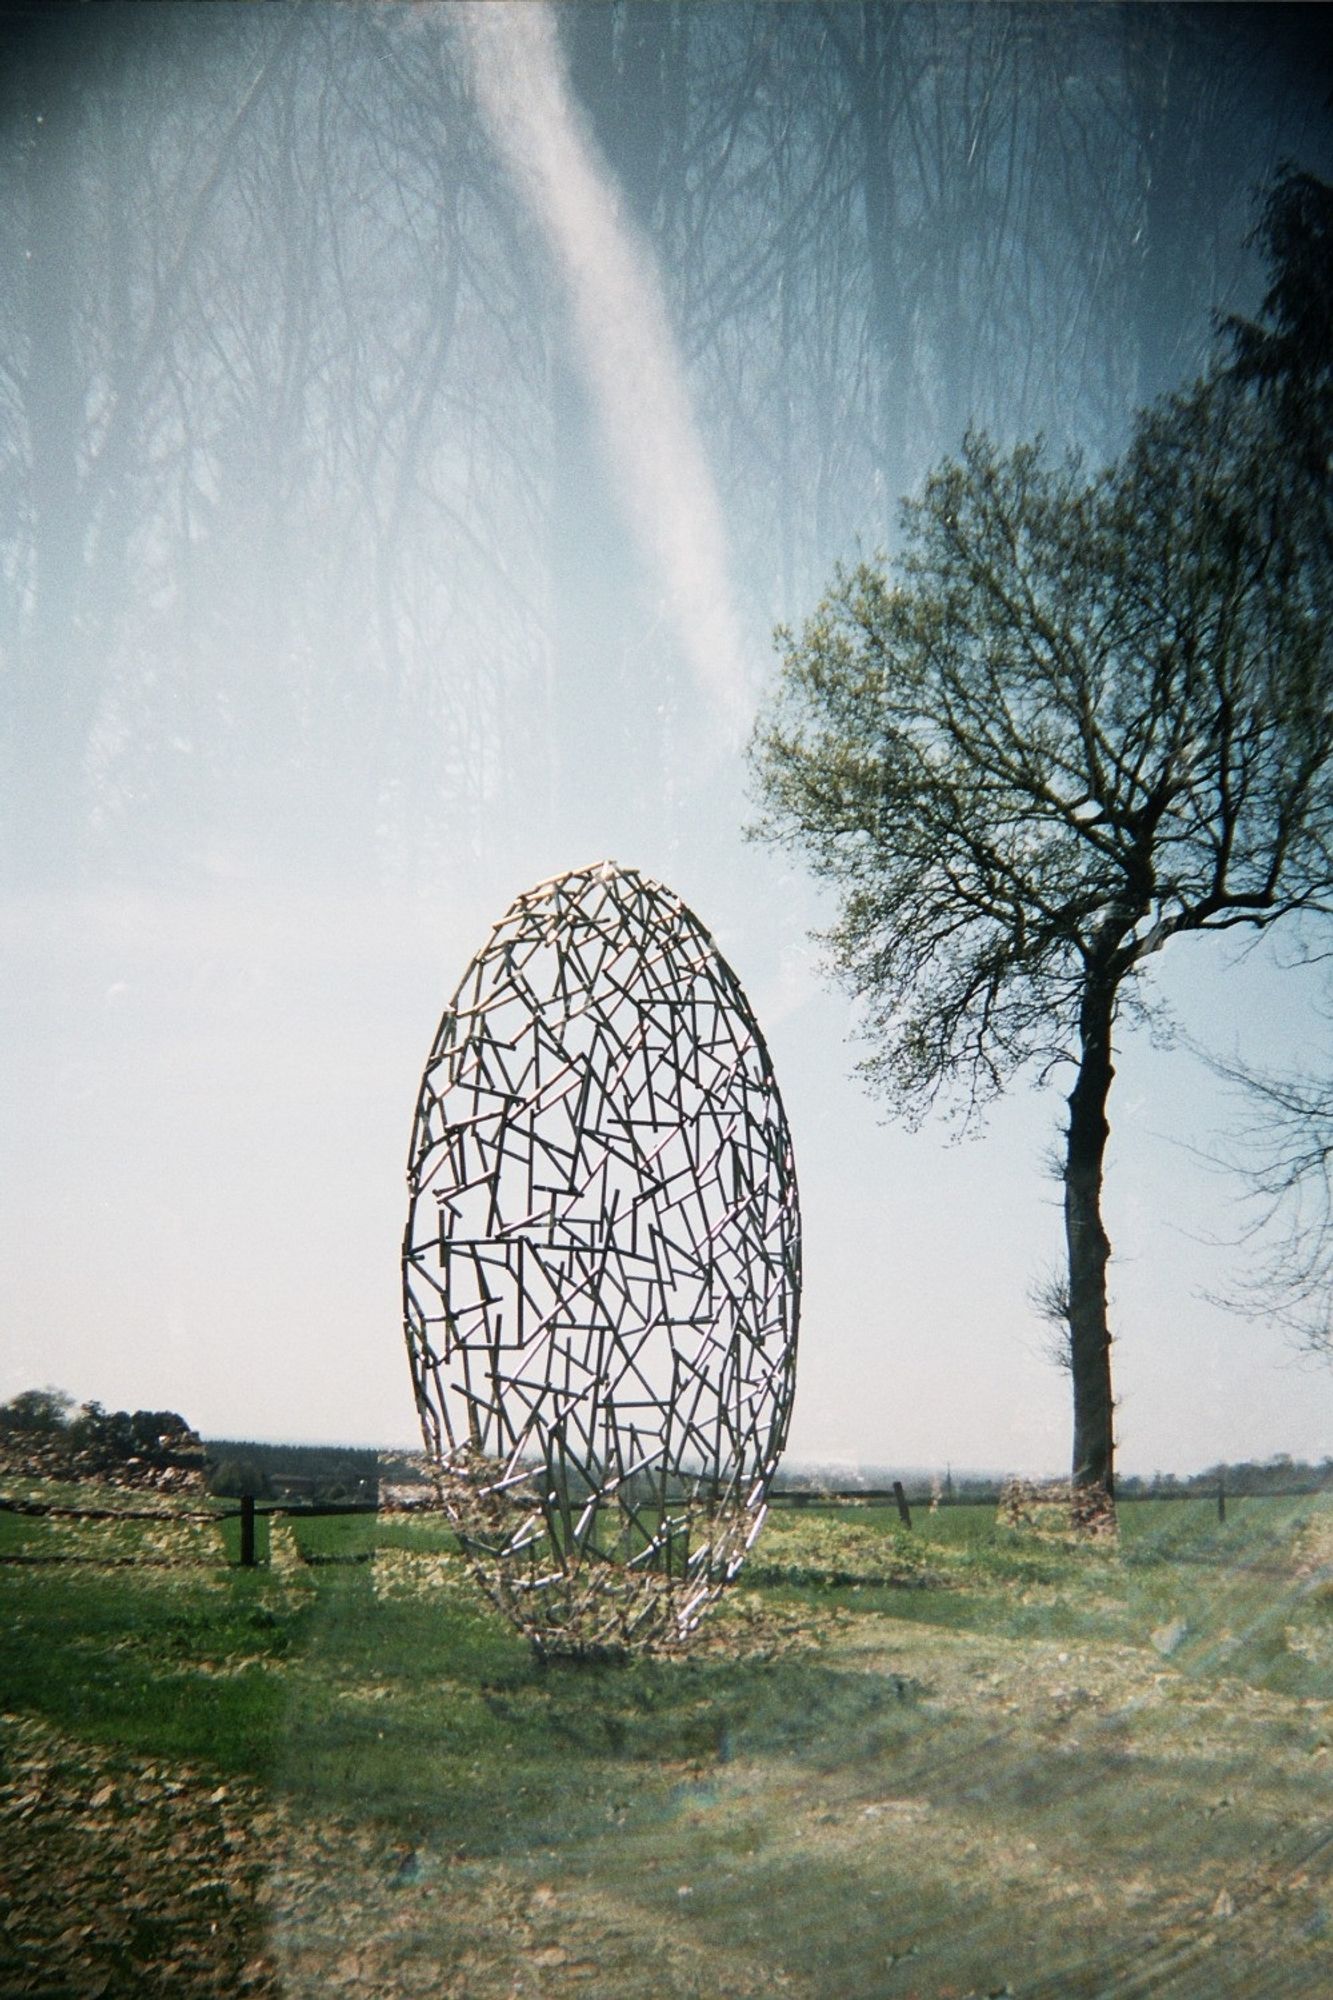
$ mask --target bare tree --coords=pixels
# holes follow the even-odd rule
[[[1271,280],[1256,321],[1232,316],[1222,326],[1231,348],[1231,377],[1256,400],[1274,426],[1292,486],[1292,505],[1309,510],[1326,549],[1333,538],[1333,185],[1287,164],[1269,189],[1255,233],[1267,256]],[[1250,1238],[1258,1248],[1258,1265],[1246,1283],[1223,1302],[1255,1316],[1276,1318],[1312,1351],[1333,1358],[1333,1080],[1326,1070],[1278,1070],[1207,1058],[1216,1072],[1239,1089],[1244,1106],[1243,1125],[1233,1162],[1247,1184],[1257,1211]]]
[[[1245,1182],[1254,1217],[1244,1240],[1254,1247],[1255,1262],[1242,1283],[1220,1296],[1219,1302],[1249,1317],[1280,1324],[1309,1352],[1333,1361],[1333,1091],[1327,1077],[1310,1072],[1261,1069],[1208,1058],[1215,1073],[1236,1087],[1242,1103],[1241,1120],[1226,1161]]]
[[[1052,468],[1035,446],[1002,455],[976,435],[904,511],[907,549],[897,583],[873,565],[843,574],[799,635],[784,634],[782,685],[753,749],[763,835],[795,849],[841,893],[839,920],[827,939],[834,967],[866,1004],[867,1080],[912,1119],[951,1096],[971,1115],[1023,1069],[1072,1065],[1063,1167],[1076,1491],[1113,1494],[1114,1439],[1102,1184],[1117,1023],[1145,1006],[1144,974],[1168,941],[1191,932],[1265,928],[1296,913],[1333,907],[1333,558],[1318,509],[1300,504],[1263,416],[1221,375],[1145,414],[1123,459],[1089,482],[1075,460]]]

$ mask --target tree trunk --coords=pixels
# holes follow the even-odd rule
[[[1104,975],[1090,982],[1083,999],[1080,1023],[1081,1054],[1077,1079],[1070,1096],[1064,1176],[1066,1237],[1069,1269],[1069,1316],[1074,1415],[1072,1474],[1074,1524],[1089,1527],[1114,1519],[1113,1411],[1106,1278],[1110,1249],[1100,1210],[1105,1147],[1110,1132],[1105,1109],[1114,1071],[1110,1054],[1115,983]]]

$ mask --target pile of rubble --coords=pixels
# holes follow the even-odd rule
[[[397,1451],[380,1453],[379,1502],[381,1510],[406,1512],[439,1511],[442,1505],[433,1467],[426,1455]]]
[[[103,1412],[98,1405],[87,1405],[79,1419],[36,1429],[14,1428],[0,1431],[0,1479],[45,1479],[72,1482],[93,1481],[122,1488],[188,1497],[203,1496],[208,1459],[200,1436],[175,1413]]]
[[[1072,1531],[1084,1536],[1114,1537],[1118,1530],[1114,1502],[1103,1486],[1075,1487],[1070,1480],[1036,1480],[1012,1477],[1001,1487],[996,1516],[1000,1525],[1040,1534],[1064,1536]]]

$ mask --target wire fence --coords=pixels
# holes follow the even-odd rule
[[[375,1515],[387,1511],[376,1501],[323,1502],[262,1500],[243,1495],[235,1505],[172,1509],[72,1505],[0,1496],[0,1514],[68,1522],[155,1523],[165,1526],[212,1525],[221,1528],[230,1521],[239,1521],[239,1567],[256,1567],[256,1522],[259,1517],[280,1515],[300,1519],[347,1515]],[[189,1559],[143,1552],[129,1554],[104,1552],[0,1550],[0,1564],[28,1567],[80,1564],[100,1567],[189,1567]]]
[[[151,1522],[166,1525],[239,1523],[237,1566],[251,1568],[258,1566],[256,1527],[259,1519],[281,1517],[293,1522],[330,1517],[439,1512],[432,1495],[414,1506],[373,1500],[315,1501],[241,1495],[235,1503],[195,1508],[84,1506],[0,1496],[0,1514],[74,1522]],[[999,1509],[1006,1500],[1006,1488],[941,1490],[909,1495],[900,1481],[886,1487],[780,1487],[769,1493],[769,1507],[797,1510],[894,1506],[901,1527],[912,1530],[914,1516],[947,1508]],[[1148,1501],[1175,1501],[1214,1505],[1219,1523],[1226,1522],[1229,1502],[1312,1498],[1330,1490],[1328,1486],[1231,1486],[1220,1480],[1214,1487],[1132,1488],[1117,1494],[1118,1507]],[[0,1550],[0,1565],[39,1566],[79,1563],[101,1567],[180,1567],[180,1559],[166,1555]],[[1027,1497],[1050,1506],[1068,1498],[1068,1487],[1031,1485]],[[352,1559],[308,1553],[304,1559],[314,1563]]]
[[[790,1506],[798,1509],[815,1506],[865,1504],[895,1506],[902,1524],[910,1528],[912,1513],[943,1508],[999,1508],[1006,1500],[1006,1488],[943,1490],[909,1496],[900,1481],[888,1487],[803,1488],[785,1487],[770,1492],[769,1506]],[[1222,1480],[1208,1486],[1116,1489],[1116,1507],[1142,1502],[1173,1501],[1215,1504],[1219,1520],[1225,1521],[1227,1505],[1244,1499],[1289,1499],[1313,1497],[1330,1489],[1328,1485],[1270,1487],[1245,1484],[1229,1486]],[[1031,1499],[1055,1504],[1070,1498],[1067,1483],[1023,1482]]]

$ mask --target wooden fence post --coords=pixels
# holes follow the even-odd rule
[[[893,1492],[901,1524],[910,1530],[912,1525],[910,1509],[901,1480],[894,1480],[893,1485]]]
[[[1219,1476],[1217,1499],[1218,1520],[1223,1524],[1226,1520],[1226,1498],[1224,1482],[1221,1476]]]
[[[252,1494],[244,1494],[240,1502],[240,1564],[244,1567],[256,1567],[255,1534],[255,1500]]]

